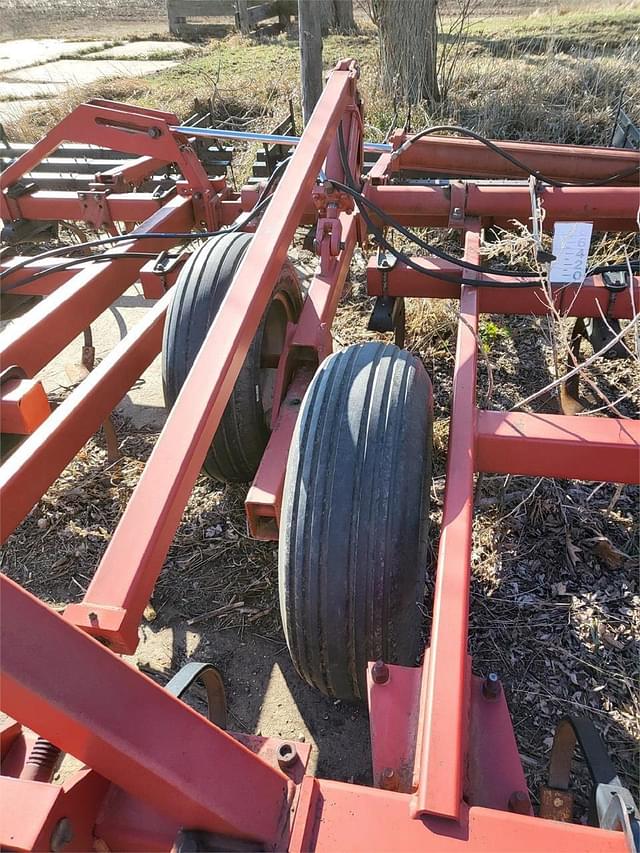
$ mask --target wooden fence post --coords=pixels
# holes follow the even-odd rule
[[[242,35],[248,35],[250,30],[248,12],[248,5],[247,0],[236,0],[236,5],[240,28]]]
[[[322,42],[320,18],[320,7],[316,0],[298,0],[299,37],[302,95],[303,118],[306,125],[322,92]]]

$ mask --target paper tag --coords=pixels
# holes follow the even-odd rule
[[[554,228],[553,245],[552,252],[556,259],[550,266],[550,283],[580,283],[585,279],[593,224],[589,222],[556,222]]]

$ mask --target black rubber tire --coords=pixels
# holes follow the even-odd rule
[[[279,559],[280,609],[287,643],[296,669],[305,680],[329,696],[347,700],[366,698],[366,662],[379,659],[402,665],[415,665],[421,652],[423,619],[420,608],[425,590],[431,472],[432,401],[430,380],[420,360],[391,344],[371,342],[350,347],[327,358],[312,381],[303,400],[288,459],[280,522]]]
[[[286,261],[272,299],[252,342],[203,466],[205,472],[212,478],[225,483],[251,481],[255,475],[270,434],[270,409],[266,408],[265,395],[261,393],[263,341],[267,341],[265,328],[284,340],[287,321],[297,321],[303,304],[296,274],[290,263]],[[252,238],[252,234],[234,233],[211,238],[192,255],[182,269],[175,286],[176,292],[168,313],[164,331],[162,354],[162,371],[165,405],[171,409],[202,345]],[[277,354],[270,369],[275,373]],[[265,319],[274,318],[266,327]]]

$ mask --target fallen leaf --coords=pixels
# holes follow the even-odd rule
[[[150,603],[145,607],[143,615],[144,619],[148,622],[153,622],[156,618],[157,614],[155,609],[151,603]]]
[[[572,541],[568,529],[565,535],[567,556],[572,567],[575,567],[578,560],[578,554],[582,552],[582,549],[574,544]]]
[[[598,536],[585,540],[585,544],[590,544],[600,560],[609,568],[616,569],[622,567],[630,557],[625,553],[616,548],[606,536]]]

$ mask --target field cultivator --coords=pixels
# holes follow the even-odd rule
[[[82,223],[108,236],[26,257],[6,252],[0,263],[1,299],[20,316],[0,337],[2,430],[20,438],[0,469],[1,529],[5,541],[160,351],[168,419],[82,601],[58,614],[9,579],[2,577],[2,711],[1,845],[6,850],[519,851],[625,851],[637,847],[638,811],[590,722],[568,717],[556,730],[548,783],[535,816],[502,687],[495,673],[473,674],[468,635],[474,477],[479,472],[637,483],[640,425],[631,419],[484,410],[476,402],[479,315],[567,315],[598,325],[604,352],[620,343],[613,323],[637,320],[640,294],[637,264],[592,269],[551,283],[537,272],[489,267],[481,259],[481,230],[527,220],[542,207],[541,228],[580,220],[600,231],[637,231],[639,155],[638,151],[509,142],[499,144],[438,128],[413,136],[397,131],[387,146],[369,146],[365,171],[357,63],[343,60],[333,71],[302,137],[269,140],[294,153],[272,165],[270,177],[236,191],[198,156],[217,131],[181,126],[170,113],[96,100],[80,107],[4,170],[1,217],[15,238],[59,222]],[[279,586],[284,633],[296,668],[305,681],[332,697],[368,702],[373,762],[373,787],[325,780],[306,773],[309,745],[226,731],[223,684],[212,665],[190,663],[164,689],[119,657],[136,651],[139,625],[195,482],[202,468],[217,481],[250,483],[245,506],[251,535],[279,541]],[[369,328],[403,339],[403,297],[458,299],[459,311],[445,496],[428,648],[421,641],[431,476],[432,384],[420,360],[392,343],[374,340],[333,353],[331,329],[354,250],[376,244],[367,268],[367,292],[376,298]],[[155,303],[139,323],[53,411],[37,374],[137,280]],[[63,145],[116,151],[115,165],[73,189],[40,188],[41,161],[71,154]],[[569,770],[577,742],[594,780],[589,826],[572,822]],[[317,267],[304,293],[287,253],[301,225],[317,255]],[[454,258],[409,228],[455,229],[462,236],[463,258]],[[180,699],[196,679],[208,689],[209,720]],[[53,770],[63,753],[79,758],[82,768],[53,785]],[[422,250],[419,255],[397,249],[388,237],[390,226]]]

